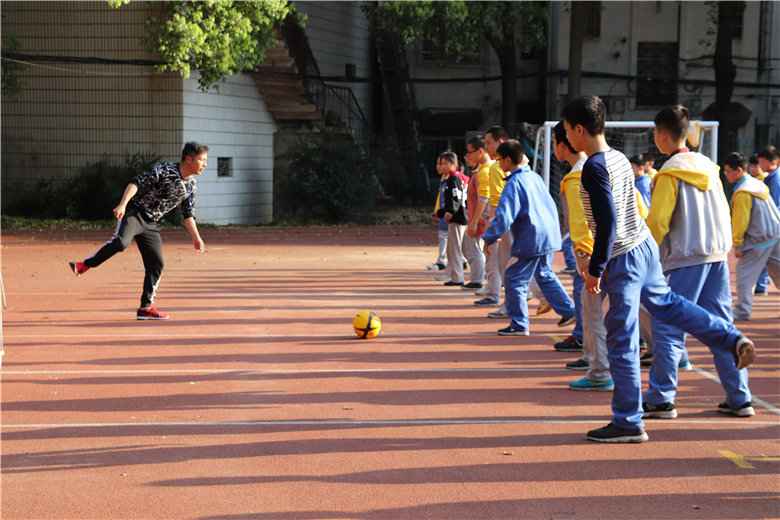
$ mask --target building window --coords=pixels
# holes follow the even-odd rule
[[[233,175],[232,158],[218,157],[217,162],[217,171],[218,177],[232,177]]]
[[[678,42],[638,42],[636,105],[640,107],[653,107],[673,104],[677,103],[678,55]]]
[[[600,38],[602,2],[598,1],[587,1],[582,3],[586,5],[583,10],[585,16],[583,22],[585,30],[584,34],[586,38]]]

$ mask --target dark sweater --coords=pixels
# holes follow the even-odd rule
[[[441,202],[441,206],[437,213],[437,217],[444,217],[445,213],[449,213],[453,215],[450,223],[464,225],[468,224],[465,209],[465,196],[462,182],[457,176],[453,175],[442,182]]]

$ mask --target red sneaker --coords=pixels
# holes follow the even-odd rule
[[[75,275],[79,276],[83,274],[90,269],[87,265],[82,262],[76,261],[78,262],[69,262],[70,268]]]
[[[137,311],[137,320],[167,320],[170,316],[166,313],[158,310],[155,306],[150,306],[146,308],[139,308]]]

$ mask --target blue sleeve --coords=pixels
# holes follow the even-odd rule
[[[495,242],[509,229],[519,213],[521,208],[518,192],[517,182],[507,182],[499,200],[496,210],[496,214],[490,226],[483,236],[484,242],[489,245]]]
[[[589,160],[584,166],[581,178],[582,186],[589,196],[596,229],[594,240],[594,247],[589,266],[589,273],[595,277],[601,277],[612,252],[616,234],[616,209],[613,201],[609,176],[606,166],[603,161]]]
[[[777,206],[780,207],[780,169],[774,171],[774,173],[771,177],[767,177],[765,181],[769,188],[771,198],[772,198]]]
[[[651,199],[651,181],[647,176],[643,176],[638,178],[635,184],[642,197],[645,206],[650,207]]]

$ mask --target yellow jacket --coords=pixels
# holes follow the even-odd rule
[[[582,173],[581,169],[584,161],[575,164],[572,171],[561,180],[561,195],[565,198],[567,210],[569,234],[575,250],[591,255],[593,251],[594,239],[586,220],[583,203],[580,194],[581,177]],[[637,208],[642,219],[646,219],[648,215],[648,210],[638,190],[635,190]]]
[[[666,161],[655,178],[650,209],[647,223],[653,237],[659,246],[660,259],[664,272],[696,265],[725,261],[732,244],[730,213],[728,204],[719,175],[719,166],[698,152],[678,152]]]
[[[477,172],[477,191],[479,198],[489,199],[490,195],[490,171],[495,161],[490,160],[480,165]]]
[[[489,172],[489,205],[493,207],[497,207],[506,182],[505,179],[505,173],[500,166],[498,161],[495,161],[491,166]]]
[[[718,167],[713,163],[707,164],[702,162],[698,157],[680,157],[679,161],[676,156],[664,164],[653,180],[653,188],[651,202],[651,209],[647,219],[647,224],[656,242],[660,245],[665,237],[669,232],[673,214],[677,206],[679,186],[680,180],[704,192],[709,190],[713,181],[713,172],[709,169],[714,167],[716,174]],[[681,153],[677,156],[687,156],[692,154]]]
[[[738,248],[742,246],[745,240],[745,235],[751,223],[751,220],[754,198],[766,201],[770,198],[768,187],[757,179],[746,176],[743,181],[737,184],[738,187],[733,194],[731,203],[732,203],[731,215],[732,219],[732,233],[733,245]]]

